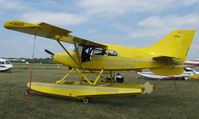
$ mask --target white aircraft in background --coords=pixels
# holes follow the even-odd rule
[[[9,63],[9,60],[1,58],[0,59],[0,72],[6,71],[11,72],[11,70],[13,66],[11,63],[10,61]]]
[[[199,59],[194,59],[196,60],[191,60],[185,61],[185,65],[190,66],[199,66]]]
[[[199,72],[195,70],[192,68],[190,67],[195,67],[199,66],[199,59],[195,59],[197,60],[190,60],[185,62],[185,64],[184,73],[179,75],[166,76],[162,75],[158,75],[154,74],[150,71],[146,71],[138,72],[138,75],[140,76],[149,78],[154,79],[170,79],[174,78],[177,79],[181,79],[186,80],[192,77],[195,78],[198,74],[198,79],[199,77]],[[137,77],[140,78],[141,78],[141,77]]]

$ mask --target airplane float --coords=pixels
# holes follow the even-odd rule
[[[157,75],[152,72],[148,70],[147,72],[146,70],[144,71],[136,73],[140,76],[136,77],[139,79],[145,78],[144,77],[152,79],[174,79],[172,78],[186,80],[191,79],[195,79],[199,78],[199,72],[192,68],[193,67],[198,67],[199,65],[199,60],[189,60],[185,61],[185,63],[184,72],[182,74],[176,75],[171,75],[167,76],[163,75]]]
[[[149,83],[143,84],[125,84],[113,83],[113,76],[115,71],[129,71],[131,70],[140,71],[143,69],[148,69],[155,74],[162,75],[178,75],[183,73],[183,66],[190,46],[192,42],[194,36],[195,30],[176,30],[172,32],[158,42],[150,46],[143,48],[137,48],[111,44],[104,44],[98,43],[81,38],[71,35],[71,31],[48,24],[43,22],[36,24],[29,23],[21,21],[9,21],[4,24],[4,27],[8,29],[17,31],[54,40],[63,48],[64,52],[57,53],[53,53],[47,50],[46,50],[52,57],[55,62],[59,63],[71,68],[61,79],[56,81],[56,83],[51,83],[31,82],[27,83],[29,90],[33,90],[42,93],[53,95],[57,95],[78,98],[76,99],[81,99],[84,103],[88,103],[88,98],[95,96],[102,96],[125,95],[138,95],[152,92],[154,86]],[[67,81],[68,76],[76,71],[80,76],[79,81],[71,82]],[[102,74],[108,71],[111,78],[111,83],[103,83],[99,81],[103,78]],[[74,44],[74,51],[69,52],[62,42]],[[99,72],[95,79],[89,79],[85,71],[90,72]]]
[[[12,66],[11,62],[9,62],[9,60],[1,58],[0,59],[0,72],[11,72],[13,65]]]

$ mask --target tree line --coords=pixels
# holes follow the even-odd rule
[[[55,62],[51,59],[53,58],[33,58],[35,59],[29,58],[6,58],[9,59],[10,62],[15,63],[35,63],[48,64],[55,64]]]

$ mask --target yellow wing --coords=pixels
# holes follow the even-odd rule
[[[29,23],[21,21],[8,21],[10,22],[6,22],[4,25],[5,28],[17,31],[22,32],[29,34],[43,37],[47,38],[61,41],[69,43],[78,43],[79,45],[86,46],[90,46],[104,48],[107,46],[102,44],[101,44],[87,40],[85,39],[70,35],[71,31],[54,26],[43,22],[36,24]]]

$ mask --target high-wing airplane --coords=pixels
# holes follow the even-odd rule
[[[11,72],[13,66],[10,61],[6,59],[0,58],[0,72]]]
[[[27,84],[30,89],[43,93],[52,94],[72,97],[81,98],[84,102],[88,102],[88,97],[96,96],[117,95],[124,95],[141,94],[147,91],[152,88],[146,88],[147,86],[141,85],[119,84],[106,84],[101,85],[98,80],[103,77],[101,75],[107,70],[112,78],[114,71],[134,70],[139,71],[142,69],[148,69],[155,74],[162,75],[177,75],[183,73],[183,67],[189,48],[192,42],[194,36],[195,30],[177,30],[172,32],[163,38],[158,42],[150,46],[143,48],[139,48],[129,47],[111,44],[104,44],[98,43],[81,38],[71,35],[71,31],[60,28],[43,22],[36,24],[29,23],[21,21],[9,21],[4,24],[5,28],[33,35],[48,38],[57,41],[64,50],[66,52],[54,53],[47,50],[45,51],[52,55],[54,61],[56,62],[72,68],[63,78],[59,80],[54,84],[34,82]],[[86,84],[79,83],[67,84],[67,81],[65,80],[73,71],[77,71],[81,76],[86,83]],[[84,70],[93,71],[99,71],[99,73],[96,78],[97,79],[91,80],[85,75]],[[74,51],[69,52],[62,43],[63,42],[74,44]]]

